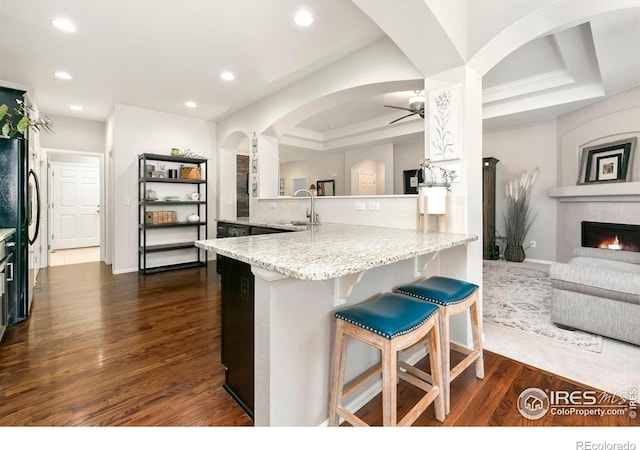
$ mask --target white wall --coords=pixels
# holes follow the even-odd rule
[[[579,170],[581,147],[610,142],[629,137],[636,137],[640,145],[640,87],[636,87],[576,111],[558,117],[558,133],[559,151],[557,159],[559,167],[558,186],[575,186]],[[557,261],[566,262],[572,255],[573,247],[580,246],[581,225],[582,221],[640,224],[640,203],[636,201],[627,201],[620,197],[602,197],[601,199],[577,202],[567,201],[558,201],[558,209],[557,228],[558,232],[557,247]],[[631,181],[640,181],[640,149],[636,147],[634,158],[630,165]]]
[[[556,261],[556,228],[549,225],[557,222],[557,203],[547,195],[548,190],[556,185],[557,173],[556,167],[557,151],[556,126],[555,118],[540,121],[530,122],[508,127],[484,130],[483,141],[483,157],[493,157],[499,160],[496,167],[496,224],[497,234],[504,236],[504,216],[506,204],[505,191],[505,181],[523,170],[529,170],[539,167],[538,178],[532,189],[531,203],[534,211],[535,217],[528,235],[525,240],[526,259]],[[536,248],[527,248],[531,240],[535,240],[537,244]]]
[[[250,151],[251,144],[249,134],[242,132],[236,132],[226,138],[222,144],[218,146],[217,155],[217,163],[216,167],[224,167],[224,177],[219,176],[216,180],[216,184],[218,195],[216,199],[216,210],[219,213],[213,218],[235,219],[237,215],[237,155],[250,155],[249,192],[251,196],[251,186],[254,175],[251,167],[255,154]],[[221,183],[221,177],[226,181]]]
[[[404,186],[403,171],[408,170],[414,170],[419,168],[419,163],[420,159],[424,158],[424,136],[420,136],[422,138],[416,141],[399,143],[394,145],[394,169],[393,194],[398,195],[402,195],[404,192]]]
[[[345,160],[343,152],[330,153],[318,152],[308,152],[304,160],[288,162],[280,164],[280,178],[284,178],[285,187],[284,192],[285,196],[293,196],[292,181],[293,178],[307,177],[309,184],[318,182],[316,180],[335,180],[335,195],[340,196],[345,195]]]
[[[348,56],[325,69],[321,70],[261,101],[217,123],[218,148],[222,147],[221,143],[232,133],[240,131],[250,134],[254,131],[258,131],[259,179],[259,192],[262,197],[277,197],[279,189],[279,169],[277,137],[283,132],[308,117],[335,104],[330,97],[336,93],[345,94],[341,101],[348,101],[349,95],[353,95],[360,88],[379,83],[394,83],[400,80],[414,80],[422,78],[415,68],[391,41],[385,38]],[[232,168],[220,165],[220,186],[236,182],[227,175],[232,173]],[[254,217],[255,198],[252,198],[251,216]]]
[[[559,169],[559,185],[564,186],[575,185],[578,178],[581,152],[582,147],[605,143],[635,136],[640,140],[640,86],[639,86],[573,112],[558,117],[558,135],[560,150],[558,159]],[[631,171],[631,181],[640,181],[640,159],[637,155],[638,150],[636,147],[636,155],[630,167]]]
[[[104,153],[105,149],[105,122],[74,118],[65,116],[49,115],[54,124],[52,133],[43,132],[39,134],[41,147],[87,152],[100,153]]]
[[[189,149],[209,159],[208,175],[209,221],[209,237],[215,236],[213,221],[215,217],[215,179],[216,175],[214,143],[215,139],[215,124],[208,122],[116,103],[112,117],[113,121],[113,214],[114,220],[113,273],[121,273],[137,270],[138,262],[138,155],[142,153],[155,153],[169,155],[172,146],[183,150]],[[171,195],[170,191],[163,192],[157,187],[158,195]],[[165,233],[162,237],[171,238],[170,233]],[[177,189],[183,186],[169,185]],[[179,262],[172,258],[170,262]]]
[[[345,185],[349,190],[346,195],[354,195],[357,191],[357,186],[358,180],[353,177],[352,169],[363,161],[378,161],[380,165],[367,164],[361,168],[361,173],[375,173],[377,178],[376,195],[389,195],[393,194],[393,183],[394,169],[393,164],[394,160],[393,149],[393,144],[383,144],[345,152]]]
[[[307,177],[310,183],[320,180],[335,179],[336,196],[350,195],[346,188],[345,157],[346,152],[340,151],[334,153],[314,151],[306,151],[304,155],[304,160],[280,163],[280,177],[285,179],[285,196],[292,196],[291,182],[292,178]],[[414,170],[418,168],[419,159],[424,158],[424,135],[415,140],[393,144],[393,166],[392,184],[386,183],[387,191],[392,188],[391,195],[403,195],[404,190],[403,177],[403,170]],[[366,150],[366,156],[370,156],[370,151]],[[377,159],[372,157],[369,159]]]
[[[53,132],[49,133],[45,131],[37,134],[39,141],[44,153],[42,157],[45,162],[48,157],[53,161],[70,162],[89,164],[99,164],[99,158],[105,151],[105,122],[47,114],[53,123]],[[49,226],[49,208],[44,208],[41,223],[41,231],[40,235],[42,240],[41,253],[42,267],[47,266],[49,252],[47,246],[50,233]],[[106,243],[106,223],[109,217],[107,208],[102,208],[101,227],[101,242]],[[45,168],[39,175],[44,184],[41,186],[42,194],[45,198],[49,195],[49,188],[47,180],[48,174]],[[107,203],[104,195],[104,185],[101,194],[101,205]],[[83,157],[77,153],[86,153],[91,156]],[[101,173],[101,180],[105,179]]]

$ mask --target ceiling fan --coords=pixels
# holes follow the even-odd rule
[[[386,107],[408,111],[411,112],[388,123],[392,124],[408,117],[418,114],[424,119],[424,112],[425,100],[424,96],[420,94],[420,91],[414,91],[416,95],[409,99],[409,108],[389,105],[383,105]]]

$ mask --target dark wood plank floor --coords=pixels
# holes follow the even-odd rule
[[[220,360],[220,306],[219,283],[214,269],[199,268],[144,276],[133,273],[112,276],[110,267],[100,263],[50,267],[40,272],[30,321],[9,328],[0,348],[0,425],[20,425],[177,426],[252,425],[252,421],[221,387],[224,375]]]
[[[222,388],[223,370],[220,361],[220,286],[214,266],[143,276],[134,273],[112,276],[109,267],[100,262],[76,265],[51,267],[40,272],[31,318],[26,322],[9,328],[0,346],[0,426],[250,426],[253,422]],[[454,382],[451,413],[444,426],[614,426],[639,425],[627,415],[623,417],[548,416],[537,421],[527,420],[520,416],[515,405],[520,392],[527,387],[570,390],[580,390],[586,387],[494,354],[486,352],[486,379],[476,380],[471,369]],[[358,413],[373,424],[381,424],[380,399],[376,397]],[[400,415],[409,408],[419,392],[400,385]],[[416,425],[443,425],[435,421],[432,407],[417,420]]]

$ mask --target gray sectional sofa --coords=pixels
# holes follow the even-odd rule
[[[640,346],[640,253],[580,247],[574,250],[574,257],[566,263],[553,263],[550,269],[550,277],[552,281],[552,293],[551,320],[558,325],[590,332],[635,344]]]

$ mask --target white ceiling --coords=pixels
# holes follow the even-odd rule
[[[349,0],[118,0],[0,0],[0,62],[0,79],[34,87],[39,108],[47,113],[105,121],[116,102],[208,120],[236,111],[384,36],[381,30]],[[294,15],[303,4],[313,11],[315,19],[312,27],[300,28],[293,21]],[[78,30],[72,34],[62,33],[49,24],[55,16],[65,16],[74,21]],[[73,80],[64,81],[54,78],[53,73],[61,70],[71,73]],[[219,76],[225,69],[235,73],[236,81],[224,82]],[[81,104],[85,110],[78,114],[69,109],[70,104]],[[183,105],[190,99],[199,107],[191,110]]]
[[[383,8],[408,18],[407,29],[421,28],[418,34],[393,35],[396,43],[411,57],[410,35],[418,49],[422,38],[441,53],[450,47],[458,49],[453,56],[431,57],[428,64],[415,63],[424,74],[472,55],[506,26],[554,0],[500,0],[428,2],[453,9],[466,6],[468,38],[461,44],[464,32],[452,24],[450,34],[451,42],[435,46],[442,39],[428,33],[429,14],[407,16],[404,6],[411,4],[426,8],[424,0],[394,1],[392,11],[387,3],[371,0],[101,0],[1,0],[0,29],[4,33],[0,43],[0,80],[33,87],[39,107],[44,113],[105,121],[116,102],[208,120],[219,120],[387,35],[357,5],[369,5],[366,12],[372,15],[372,8]],[[516,50],[486,74],[483,81],[485,126],[491,126],[558,115],[640,84],[640,7],[607,13],[532,41]],[[412,91],[370,97],[326,112],[301,123],[293,133],[312,135],[315,142],[346,136],[362,124],[382,126],[403,114],[382,106],[386,104],[406,106]],[[64,34],[50,26],[50,19],[59,15],[70,17],[78,27],[77,33]],[[315,21],[309,28],[301,28],[293,23],[293,15],[303,5],[313,12]],[[218,77],[223,70],[232,70],[238,78],[230,83]],[[74,80],[62,81],[52,75],[60,69],[69,72]],[[398,134],[420,127],[399,123]],[[84,106],[82,113],[69,110],[71,103]],[[199,108],[191,109],[183,105],[188,99],[196,102]],[[377,19],[381,27],[389,28],[384,19]]]

